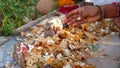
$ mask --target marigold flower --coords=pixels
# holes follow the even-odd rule
[[[75,5],[75,2],[72,0],[58,0],[58,3],[59,7],[66,5]]]

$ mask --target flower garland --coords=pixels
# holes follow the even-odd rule
[[[79,7],[78,6],[75,2],[76,1],[70,0],[55,0],[55,6],[53,6],[59,8],[59,11],[62,13],[66,14],[75,9]]]
[[[75,5],[75,1],[71,0],[58,0],[57,2],[59,7],[61,7],[65,5]]]

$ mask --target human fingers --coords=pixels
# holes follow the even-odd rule
[[[77,22],[73,23],[73,26],[78,27],[80,27],[81,24],[85,23],[85,20],[80,20],[82,21],[75,21]]]
[[[74,19],[75,19],[79,16],[76,14],[72,16],[67,19],[66,19],[65,23],[67,23]]]
[[[68,19],[70,17],[79,13],[78,9],[74,9],[76,10],[73,10],[66,15],[66,19]]]
[[[120,18],[115,18],[115,21],[119,21],[120,19]]]
[[[120,18],[116,18],[118,19],[115,19],[115,23],[120,29]]]
[[[82,13],[81,12],[85,9],[81,7],[82,8],[78,8],[74,10],[73,10],[66,15],[66,18],[68,18],[76,14]]]
[[[116,22],[116,24],[120,29],[120,22]]]
[[[76,21],[74,23],[72,23],[73,24],[73,26],[76,26],[79,27],[80,25],[84,23],[94,22],[100,19],[100,16],[98,15],[93,17],[90,17],[85,19],[83,19],[79,21]],[[119,23],[120,23],[120,22]],[[120,25],[120,24],[119,25]]]
[[[86,22],[94,22],[99,20],[100,19],[100,15],[96,15],[96,16],[86,18]]]
[[[66,24],[70,25],[74,24],[77,20],[76,18],[72,19]]]
[[[79,15],[71,19],[66,23],[69,25],[71,25],[77,22],[83,21],[85,19],[81,20],[81,19]]]
[[[70,25],[77,26],[77,27],[84,23],[94,22],[100,19],[100,17],[101,16],[97,15],[93,17],[89,17],[81,20],[73,19],[69,22],[68,21],[68,25]]]

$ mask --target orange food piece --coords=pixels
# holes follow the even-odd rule
[[[43,43],[40,41],[38,42],[33,46],[37,47],[42,45]]]
[[[79,65],[75,65],[71,68],[83,68]]]
[[[32,34],[36,33],[36,32],[35,28],[31,27],[30,26],[29,30]]]
[[[83,24],[81,25],[82,29],[83,30],[87,30],[88,26],[87,24]]]
[[[42,26],[44,25],[39,24],[35,25],[40,28],[45,26]]]
[[[20,34],[22,36],[23,36],[27,33],[25,31],[21,31]]]
[[[29,27],[29,31],[34,30],[34,28],[33,27]]]
[[[48,64],[52,64],[52,62],[56,59],[54,58],[49,58],[47,61]]]
[[[74,40],[78,41],[79,39],[80,41],[80,36],[79,35],[75,35],[74,38]]]

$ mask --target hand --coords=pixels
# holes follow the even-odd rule
[[[94,22],[100,19],[100,12],[98,8],[99,7],[91,6],[86,6],[79,8],[72,11],[66,15],[66,18],[65,23],[69,25],[79,25],[83,23],[90,22]]]
[[[116,25],[120,28],[120,18],[116,18],[115,21]]]

